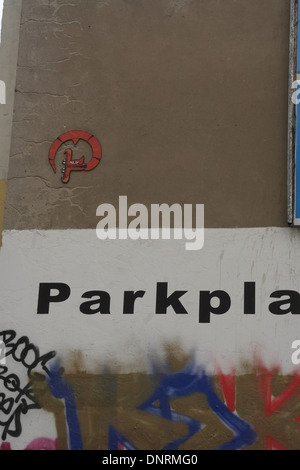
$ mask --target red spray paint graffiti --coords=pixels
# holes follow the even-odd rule
[[[252,385],[257,391],[257,395],[259,399],[263,415],[258,421],[265,423],[260,430],[257,429],[259,439],[263,438],[265,441],[265,450],[288,450],[287,446],[278,439],[271,435],[267,430],[271,430],[275,422],[284,424],[285,419],[295,424],[300,421],[299,410],[297,406],[298,400],[297,400],[300,395],[300,373],[294,373],[284,379],[288,382],[283,387],[279,393],[274,393],[275,383],[278,377],[284,378],[280,373],[279,367],[271,370],[260,365],[255,375],[252,375],[256,382]],[[238,377],[234,371],[230,374],[226,375],[219,373],[218,378],[224,399],[230,411],[243,415],[241,409],[237,406],[238,396],[241,391],[237,384]],[[259,402],[256,409],[259,410]],[[261,435],[265,431],[265,436]],[[281,425],[281,430],[284,426],[285,425]],[[281,420],[285,417],[284,421]]]
[[[58,450],[58,444],[57,440],[58,439],[54,440],[47,438],[45,438],[41,437],[43,438],[38,438],[32,441],[24,450],[31,450],[29,451],[36,450]],[[0,447],[0,450],[14,450],[11,448],[11,444],[7,442],[3,442]]]

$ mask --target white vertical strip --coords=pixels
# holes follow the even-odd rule
[[[0,104],[6,104],[6,86],[4,81],[0,80]],[[4,0],[0,0],[0,44],[1,46],[2,32],[2,28],[3,14],[4,4]]]
[[[2,26],[3,14],[4,0],[0,0],[0,43],[1,45],[2,30]]]
[[[0,81],[0,104],[6,104],[6,89],[5,82],[1,80]],[[4,0],[0,0],[0,44],[1,46],[2,30],[3,12],[4,4]]]
[[[17,61],[19,41],[20,22],[21,18],[22,0],[0,0],[0,34],[2,34],[2,41],[0,45],[0,147],[1,151],[0,160],[0,180],[7,179],[12,126],[14,98],[16,79]]]

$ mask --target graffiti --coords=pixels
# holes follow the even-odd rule
[[[15,341],[17,335],[15,331],[12,330],[0,331],[0,341],[5,347],[5,356],[7,359],[10,355],[17,362],[21,363],[27,370],[28,377],[30,376],[33,370],[39,366],[49,375],[49,370],[46,365],[47,363],[55,357],[56,353],[52,351],[41,356],[40,355],[38,347],[31,343],[28,337],[24,336],[21,337]]]
[[[112,426],[109,427],[108,440],[108,450],[114,451],[115,450],[138,450],[128,439],[119,432]]]
[[[28,450],[32,451],[33,450],[40,450],[38,451],[45,450],[58,450],[57,441],[57,440],[58,439],[54,440],[47,438],[37,438],[32,441],[24,450]],[[12,450],[11,445],[11,444],[7,442],[3,442],[0,446],[0,450],[2,450],[7,451]]]
[[[65,402],[65,413],[68,438],[68,446],[69,450],[92,449],[119,450],[133,450],[144,449],[143,444],[132,436],[132,430],[137,429],[137,422],[143,423],[146,435],[157,432],[157,425],[166,431],[164,438],[149,448],[164,450],[180,450],[187,442],[191,442],[196,436],[201,443],[201,433],[210,425],[206,415],[214,415],[221,426],[228,430],[228,440],[215,448],[222,450],[241,449],[252,445],[257,439],[257,434],[251,424],[230,411],[226,404],[219,398],[214,388],[214,378],[206,375],[203,370],[189,366],[179,373],[166,374],[157,381],[154,377],[139,377],[149,385],[145,389],[145,399],[139,403],[132,403],[127,410],[133,417],[133,421],[127,417],[123,419],[122,412],[123,407],[119,408],[117,402],[113,406],[107,402],[108,397],[112,398],[112,390],[103,390],[103,380],[111,388],[115,389],[113,382],[122,378],[117,376],[103,377],[98,377],[98,391],[95,391],[94,377],[86,377],[85,390],[91,390],[98,395],[96,404],[84,405],[85,400],[78,388],[78,382],[73,386],[69,378],[63,377],[63,372],[58,363],[51,368],[47,381],[49,392],[54,398]],[[203,405],[200,399],[198,408],[204,420],[191,416],[191,410],[186,410],[186,414],[176,409],[175,403],[181,399],[187,399],[191,396],[196,397],[201,396],[205,398],[206,404],[205,411],[200,409]],[[133,426],[130,430],[129,437],[123,430],[125,422],[132,422]],[[86,435],[86,426],[84,416],[88,412],[87,421],[92,435]],[[100,444],[103,425],[106,429],[106,439]],[[90,425],[92,421],[98,430],[91,431]],[[45,400],[45,389],[41,395]],[[122,388],[121,381],[116,388]],[[112,411],[107,416],[106,410]],[[94,441],[98,436],[99,442]],[[137,400],[140,393],[136,393]],[[88,439],[94,440],[92,444]],[[153,392],[148,395],[152,388]]]
[[[76,404],[72,387],[63,380],[62,374],[63,370],[60,368],[57,362],[52,368],[49,377],[48,381],[54,398],[61,399],[65,400],[66,420],[68,428],[69,448],[71,450],[82,450],[83,448],[80,426],[77,414]]]
[[[291,446],[291,442],[296,443],[297,449],[300,445],[300,428],[299,424],[300,418],[299,402],[300,390],[300,373],[294,373],[289,376],[285,376],[281,375],[279,369],[274,368],[270,370],[266,369],[263,365],[260,365],[255,374],[241,376],[234,372],[226,376],[221,374],[218,378],[223,394],[226,399],[227,406],[235,413],[242,415],[245,419],[249,419],[255,428],[258,434],[259,447],[255,447],[256,449],[261,448],[268,450],[295,450],[295,444]],[[243,397],[247,397],[247,403],[244,402]]]
[[[170,421],[184,423],[188,431],[185,435],[167,443],[161,450],[179,450],[181,445],[205,428],[205,424],[175,411],[171,408],[171,401],[186,396],[196,394],[204,394],[212,411],[232,432],[235,436],[232,440],[219,446],[216,450],[234,450],[243,448],[251,445],[257,440],[257,434],[251,425],[232,413],[227,407],[218,397],[214,389],[212,378],[206,375],[204,371],[194,372],[190,367],[186,370],[176,374],[168,375],[162,379],[160,384],[150,398],[139,407],[139,409],[156,416],[159,416]],[[122,449],[131,450],[135,447],[114,429],[110,428],[108,449],[111,450]],[[201,439],[201,433],[198,438]]]
[[[84,155],[80,160],[72,160],[73,151],[69,148],[64,151],[65,158],[63,161],[63,167],[62,171],[63,175],[61,181],[65,184],[69,183],[71,171],[91,171],[99,165],[102,155],[101,144],[93,135],[83,131],[69,131],[59,136],[52,145],[49,152],[49,162],[55,174],[56,172],[55,157],[60,147],[65,143],[71,140],[75,146],[81,140],[86,141],[91,146],[93,153],[91,160],[86,164]]]
[[[140,409],[160,416],[170,420],[183,422],[187,425],[188,433],[184,436],[166,445],[162,450],[178,450],[180,445],[184,443],[204,427],[202,423],[173,411],[170,405],[170,401],[184,396],[195,394],[204,394],[208,402],[210,408],[216,415],[232,432],[235,436],[232,440],[218,447],[217,450],[234,450],[243,448],[249,446],[255,442],[257,438],[256,433],[250,424],[246,422],[231,412],[227,407],[218,397],[214,389],[212,378],[206,375],[204,371],[194,372],[190,366],[187,370],[164,378],[155,392],[145,403],[141,405]],[[159,405],[155,405],[158,401]]]
[[[21,421],[21,414],[27,414],[29,410],[40,408],[31,392],[29,383],[23,389],[20,383],[20,380],[17,375],[8,373],[8,368],[5,366],[0,366],[0,383],[2,383],[5,390],[17,394],[13,397],[9,397],[6,393],[0,393],[0,408],[1,414],[4,414],[7,418],[6,420],[0,419],[0,425],[3,429],[2,438],[4,441],[8,435],[14,437],[20,436],[22,430]]]
[[[18,377],[8,372],[7,367],[3,366],[0,371],[0,381],[15,398],[1,396],[1,409],[13,416],[11,424],[0,422],[4,429],[1,439],[19,434],[21,418],[32,407],[41,408],[54,415],[58,441],[34,441],[30,446],[35,449],[40,445],[52,446],[52,450],[161,450],[165,451],[208,450],[294,450],[300,446],[300,374],[296,373],[287,376],[281,375],[279,369],[267,369],[261,365],[245,369],[243,373],[223,374],[221,370],[215,375],[208,374],[187,357],[183,361],[167,362],[154,369],[152,374],[141,373],[123,374],[108,372],[97,374],[88,374],[75,367],[75,372],[67,373],[57,360],[48,367],[44,364],[47,373],[31,374],[29,386],[22,387]],[[7,333],[2,336],[8,350],[12,341]],[[8,444],[3,441],[1,449],[8,450]]]
[[[257,376],[257,387],[259,396],[258,400],[263,406],[265,418],[261,438],[265,440],[265,449],[270,450],[275,448],[278,450],[289,449],[292,441],[296,443],[298,449],[300,445],[300,428],[299,424],[300,418],[299,404],[300,386],[300,373],[294,373],[289,376],[280,376],[278,369],[270,370],[261,367],[260,372]],[[254,415],[252,422],[256,423],[256,418]]]
[[[5,346],[4,350],[6,365],[0,365],[0,385],[2,392],[0,392],[0,429],[2,429],[1,437],[4,442],[8,436],[19,437],[22,432],[21,416],[26,414],[31,410],[41,409],[36,399],[32,390],[32,383],[28,379],[34,370],[39,366],[48,374],[47,362],[55,356],[55,352],[51,352],[42,356],[40,356],[38,347],[29,342],[29,338],[24,336],[18,339],[16,337],[16,332],[12,330],[8,330],[0,332],[0,340]],[[13,359],[10,363],[10,369],[15,363],[19,363],[25,368],[27,380],[25,386],[18,374],[12,373],[8,366],[8,357]]]

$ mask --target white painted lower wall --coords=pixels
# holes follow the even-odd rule
[[[18,336],[26,335],[44,353],[55,349],[67,370],[74,351],[82,351],[87,371],[97,371],[104,366],[121,366],[122,371],[150,371],[154,360],[164,357],[164,344],[178,341],[184,351],[195,356],[196,361],[213,373],[219,366],[225,371],[242,367],[245,362],[252,364],[258,358],[268,366],[278,365],[284,374],[300,368],[291,361],[293,341],[300,339],[300,314],[273,315],[269,310],[270,303],[278,300],[269,298],[274,291],[283,290],[300,291],[300,234],[297,229],[267,228],[248,229],[205,229],[205,241],[203,250],[190,252],[185,250],[183,241],[141,241],[123,240],[99,241],[94,230],[45,231],[4,231],[0,260],[1,330],[14,329]],[[221,289],[231,296],[231,309],[225,315],[211,315],[210,324],[199,323],[199,291],[213,291]],[[48,315],[37,315],[39,284],[52,282],[66,283],[71,289],[71,294],[67,301],[51,304]],[[169,296],[174,291],[189,291],[180,298],[188,314],[176,314],[171,306],[165,315],[155,313],[156,287],[158,282],[167,282]],[[111,295],[111,314],[84,315],[78,308],[88,299],[81,299],[85,291],[105,290]],[[244,315],[244,282],[256,282],[256,315]],[[146,290],[145,296],[136,300],[136,312],[132,315],[123,315],[123,292],[128,291]]]

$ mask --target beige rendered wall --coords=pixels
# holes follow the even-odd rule
[[[5,199],[7,182],[8,164],[10,153],[11,135],[15,89],[19,36],[21,13],[21,0],[10,0],[3,3],[3,0],[0,5],[1,11],[1,27],[0,60],[0,79],[2,83],[1,89],[0,120],[0,212],[0,231],[2,232]]]
[[[23,5],[20,46],[15,99],[16,109],[11,152],[5,229],[94,228],[96,224],[95,208],[104,201],[117,205],[119,195],[127,195],[129,204],[179,203],[206,204],[206,227],[261,227],[286,225],[286,171],[289,22],[289,0],[192,1],[147,0],[99,2],[95,1],[55,2],[27,0]],[[87,173],[74,173],[69,184],[64,186],[48,165],[47,156],[52,142],[62,133],[73,129],[84,130],[96,135],[102,144],[103,158],[98,170]],[[63,155],[56,156],[60,172]],[[84,154],[78,149],[78,159]]]

